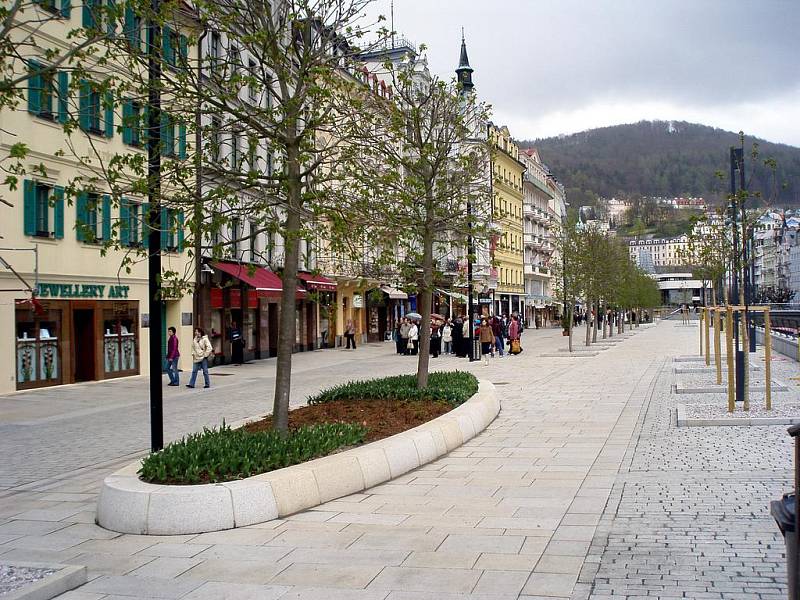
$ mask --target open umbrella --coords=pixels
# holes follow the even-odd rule
[[[422,317],[419,313],[415,312],[411,312],[404,315],[408,318],[413,319],[421,319]]]

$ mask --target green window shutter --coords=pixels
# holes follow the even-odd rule
[[[104,121],[105,127],[105,136],[110,139],[114,134],[114,101],[113,92],[107,91],[105,94],[105,117]]]
[[[180,254],[184,251],[184,236],[185,218],[184,211],[178,211],[177,220],[177,249]]]
[[[113,39],[116,33],[116,0],[107,0],[107,11],[106,15],[107,23],[107,32],[109,37]]]
[[[41,71],[42,65],[35,61],[29,61],[28,68],[29,73],[28,86],[28,111],[34,114],[39,114],[41,111],[41,94],[42,82]]]
[[[69,19],[71,16],[71,0],[61,0],[60,7],[61,16],[66,19]]]
[[[161,138],[162,156],[173,156],[175,152],[174,143],[174,123],[171,117],[165,112],[161,112]]]
[[[36,207],[35,186],[35,182],[31,180],[24,180],[23,188],[24,188],[24,235],[35,236],[36,234]]]
[[[58,121],[63,124],[69,120],[69,73],[66,71],[60,71],[57,73],[58,87]]]
[[[90,114],[89,109],[91,90],[90,84],[85,80],[81,80],[79,88],[79,126],[85,131],[89,131],[90,127]]]
[[[186,68],[188,65],[188,41],[186,35],[180,35],[179,40],[180,50],[179,48],[180,56],[180,63],[183,68]]]
[[[187,155],[186,125],[182,122],[179,126],[179,159],[186,159]]]
[[[149,203],[143,203],[141,206],[141,214],[142,230],[141,239],[144,247],[148,247],[149,227],[149,223],[150,207]]]
[[[103,241],[107,241],[111,239],[111,200],[109,195],[103,195],[102,200],[102,237]]]
[[[165,25],[162,30],[162,57],[164,61],[168,64],[174,64],[172,44],[171,37],[171,28]]]
[[[122,197],[120,204],[120,219],[119,228],[120,244],[127,247],[130,243],[130,231],[129,227],[130,215],[130,203],[128,199]]]
[[[135,14],[130,2],[126,2],[124,13],[124,32],[130,46],[137,49],[140,49],[139,38],[139,33],[136,29],[136,21]]]
[[[88,29],[92,29],[96,28],[96,20],[94,10],[94,0],[83,0],[82,20],[82,24],[84,28]]]
[[[88,196],[86,192],[81,192],[77,195],[76,204],[76,236],[78,241],[86,241],[86,233],[85,228],[88,223]]]
[[[133,144],[133,129],[132,124],[134,112],[133,108],[133,104],[131,100],[124,100],[122,110],[122,124],[123,128],[122,133],[124,144]]]
[[[166,250],[168,247],[167,241],[168,241],[169,232],[171,228],[169,220],[169,212],[167,208],[161,208],[161,235],[160,244],[161,250]]]
[[[57,239],[63,239],[64,235],[64,188],[56,185],[53,190],[54,194],[54,237]]]

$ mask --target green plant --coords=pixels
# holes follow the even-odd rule
[[[233,430],[224,423],[219,429],[205,429],[199,433],[191,434],[146,457],[139,472],[141,479],[151,483],[184,484],[216,483],[240,479],[300,463],[329,454],[338,448],[362,443],[368,429],[358,424],[331,423],[302,427],[288,433],[273,430],[257,432],[249,432],[242,429]]]
[[[470,373],[458,371],[451,372],[435,372],[430,374],[427,388],[417,389],[416,376],[412,375],[395,376],[369,380],[354,381],[332,387],[308,398],[308,405],[320,404],[340,400],[361,399],[359,400],[388,399],[401,401],[412,400],[420,400],[446,402],[454,406],[459,406],[478,391],[478,380]]]

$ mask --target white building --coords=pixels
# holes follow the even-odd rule
[[[687,234],[676,238],[658,239],[638,239],[629,241],[629,252],[632,261],[643,268],[647,266],[660,267],[675,267],[685,265],[684,255],[688,248],[689,240]]]

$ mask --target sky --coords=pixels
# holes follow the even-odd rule
[[[494,123],[508,125],[515,139],[534,139],[645,119],[686,120],[800,147],[800,0],[394,0],[394,30],[418,45],[425,44],[431,71],[449,79],[458,63],[463,26],[476,89],[481,99],[492,105]],[[372,11],[390,16],[390,0],[375,0]]]

